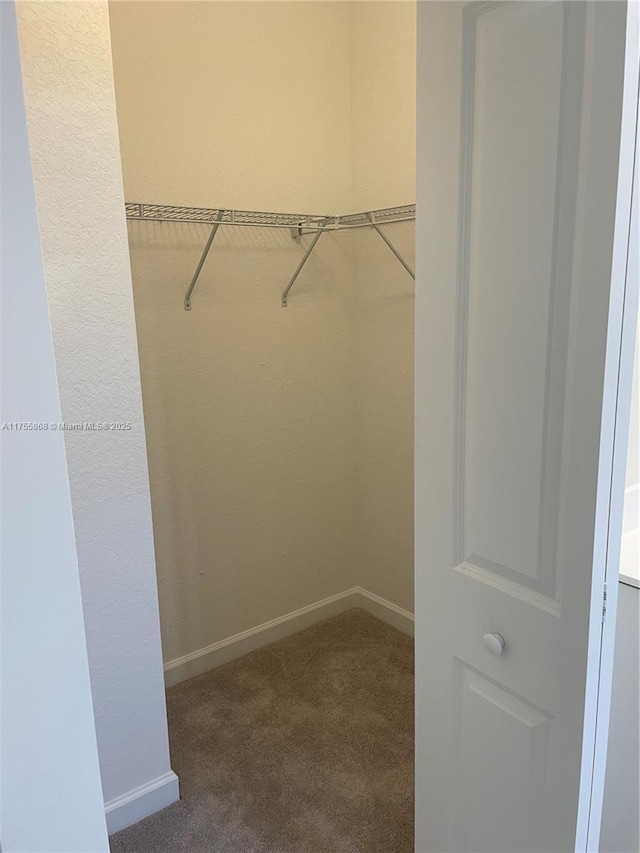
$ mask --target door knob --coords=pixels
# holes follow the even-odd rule
[[[488,633],[484,635],[483,640],[485,646],[489,652],[500,657],[503,651],[505,643],[504,638],[499,633]]]

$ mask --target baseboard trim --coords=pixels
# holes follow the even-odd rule
[[[165,663],[164,668],[166,687],[170,687],[182,681],[203,673],[255,650],[355,607],[360,607],[406,634],[413,636],[414,619],[413,614],[361,587],[357,586],[321,600],[272,620]]]
[[[193,677],[306,628],[359,605],[358,600],[358,589],[349,589],[217,642],[194,652],[167,662],[164,666],[165,678],[165,686],[170,687],[186,679]]]
[[[360,607],[386,623],[411,636],[414,632],[414,617],[412,613],[360,586],[356,586],[326,598],[186,655],[168,662],[164,666],[166,687],[169,687],[196,675],[201,674],[234,659],[355,607]],[[109,836],[163,809],[179,800],[179,781],[175,772],[171,771],[151,781],[105,803],[106,822]]]
[[[402,632],[410,636],[414,636],[415,619],[414,614],[387,600],[361,587],[356,587],[354,591],[356,592],[360,599],[359,606],[386,623],[391,625]]]
[[[169,772],[110,801],[105,804],[105,811],[108,834],[110,835],[136,823],[144,818],[161,810],[179,800],[179,781],[177,776],[173,771]]]

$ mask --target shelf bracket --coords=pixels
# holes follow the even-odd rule
[[[394,255],[413,279],[415,281],[415,273],[413,270],[398,251],[386,235],[381,229],[375,221],[375,217],[374,213],[370,213],[370,220],[374,229],[385,243]]]
[[[316,245],[323,232],[321,227],[314,236],[297,268],[281,296],[281,307],[286,308],[287,304],[288,295],[292,287],[295,282]]]
[[[219,218],[214,223],[210,234],[185,296],[184,301],[184,307],[185,311],[191,311],[191,297],[199,276],[207,257],[221,223]],[[222,216],[222,210],[219,215]]]

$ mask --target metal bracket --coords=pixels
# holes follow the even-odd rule
[[[292,238],[298,242],[305,234],[313,233],[313,237],[293,275],[281,295],[281,306],[287,308],[288,296],[323,232],[363,227],[372,227],[409,274],[415,281],[415,273],[381,228],[376,219],[376,213],[380,214],[380,223],[409,220],[415,217],[414,207],[392,208],[360,214],[351,214],[345,217],[294,217],[290,214],[261,214],[249,212],[240,212],[241,218],[236,218],[236,211],[175,208],[164,208],[158,213],[157,207],[128,203],[127,208],[127,217],[135,219],[160,219],[163,211],[176,211],[176,221],[203,221],[206,214],[212,228],[184,298],[184,307],[186,311],[191,311],[191,297],[220,225],[224,223],[231,225],[252,225],[270,227],[288,227]],[[192,213],[201,218],[197,219],[184,215]],[[288,218],[289,222],[274,221]],[[253,217],[255,221],[248,221],[247,217]],[[214,212],[217,218],[212,222]]]
[[[369,218],[374,229],[385,243],[394,255],[406,270],[412,278],[415,281],[415,273],[413,270],[398,251],[389,239],[375,222],[375,214],[371,213]]]
[[[212,229],[187,291],[184,300],[184,308],[187,312],[191,310],[191,297],[201,271],[214,240],[220,225],[220,220],[224,211],[220,211],[220,218],[213,225]]]
[[[318,230],[308,247],[301,261],[281,296],[281,307],[286,308],[287,306],[288,294],[314,249],[321,235],[327,230],[340,230],[339,218],[337,218],[332,229],[329,225],[329,221],[326,220],[318,226]],[[375,212],[369,213],[369,223],[374,229],[393,254],[415,281],[415,273],[376,222],[375,217]]]
[[[282,294],[281,299],[281,307],[286,308],[287,304],[288,295],[292,287],[307,261],[324,230],[319,229],[307,249],[296,270]]]

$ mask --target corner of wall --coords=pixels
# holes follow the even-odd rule
[[[138,362],[111,59],[107,2],[77,3],[18,3],[19,35],[33,174],[62,413],[70,428],[64,431],[103,789],[107,801],[170,771],[150,502]]]

